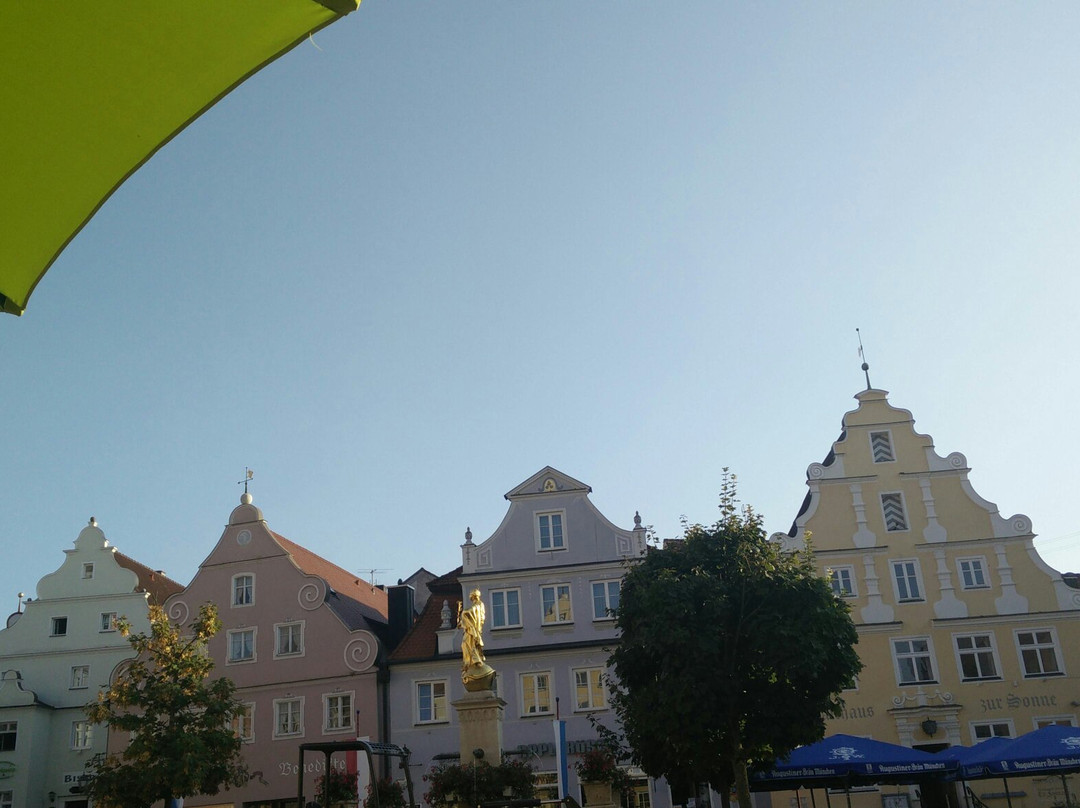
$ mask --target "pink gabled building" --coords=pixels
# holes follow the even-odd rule
[[[387,595],[383,590],[272,531],[247,492],[232,512],[223,534],[186,589],[166,601],[165,608],[172,621],[189,624],[204,602],[216,603],[224,627],[208,646],[218,672],[231,678],[248,710],[236,726],[245,743],[244,754],[253,777],[246,786],[209,797],[189,797],[185,805],[237,808],[283,808],[298,793],[296,768],[300,743],[383,737],[378,678],[382,642],[387,623]],[[305,793],[313,795],[317,771],[308,772]]]

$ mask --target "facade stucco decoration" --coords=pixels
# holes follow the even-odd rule
[[[844,415],[840,438],[832,444],[825,461],[808,466],[807,496],[790,531],[772,535],[787,548],[800,548],[810,532],[816,561],[837,595],[849,603],[859,635],[858,651],[865,666],[854,689],[844,693],[844,712],[828,723],[827,734],[844,733],[933,750],[1002,735],[1016,737],[1048,723],[1080,723],[1080,591],[1037,555],[1031,518],[1023,514],[1002,515],[995,504],[976,493],[970,482],[967,455],[957,451],[941,456],[929,436],[916,432],[911,412],[890,405],[884,390],[868,389],[856,394],[857,408]],[[1014,800],[1014,808],[1053,804],[1063,796],[1048,794],[1046,783],[1016,783],[1011,789],[1040,795],[1040,801]],[[851,795],[856,808],[880,807],[885,792]],[[773,808],[788,808],[790,793],[772,797]],[[906,790],[911,805],[918,805],[918,793]]]

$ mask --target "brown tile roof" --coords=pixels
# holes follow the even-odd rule
[[[458,577],[463,569],[459,567],[451,572],[429,582],[428,587],[431,593],[423,610],[411,629],[397,646],[390,656],[391,663],[432,658],[437,654],[437,631],[442,622],[441,613],[444,600],[449,604],[452,615],[456,615],[458,606],[462,600]]]
[[[359,604],[366,618],[386,623],[388,613],[387,596],[385,591],[282,536],[271,531],[274,538],[291,556],[299,568],[307,574],[320,577],[337,593]]]
[[[162,605],[167,598],[183,590],[183,586],[169,578],[161,571],[155,571],[132,558],[118,551],[114,551],[114,558],[121,567],[128,569],[136,574],[138,578],[138,588],[150,594],[149,601],[151,605]]]

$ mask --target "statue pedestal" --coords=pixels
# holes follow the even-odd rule
[[[474,750],[482,749],[484,753],[484,760],[494,765],[501,764],[503,707],[507,704],[493,692],[487,690],[478,692],[467,692],[463,698],[451,703],[458,715],[460,734],[460,762],[464,765],[471,763],[474,759]]]

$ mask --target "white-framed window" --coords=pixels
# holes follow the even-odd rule
[[[117,612],[102,612],[100,615],[100,626],[99,630],[102,632],[113,632],[117,630]]]
[[[957,559],[957,567],[962,589],[978,589],[989,588],[989,583],[985,565],[985,559],[981,557],[969,557]]]
[[[880,494],[880,500],[886,532],[902,532],[908,530],[908,524],[904,499],[902,492],[890,492]]]
[[[0,752],[15,751],[17,740],[17,721],[0,722]]]
[[[834,596],[841,598],[851,598],[857,595],[855,586],[854,567],[849,565],[839,566],[830,568],[830,583]]]
[[[924,601],[922,592],[920,568],[917,559],[905,559],[891,562],[893,576],[894,592],[899,603]]]
[[[1077,726],[1076,719],[1074,715],[1060,715],[1056,716],[1034,717],[1033,722],[1034,729],[1041,729],[1047,726],[1054,726],[1052,725],[1073,727]]]
[[[84,689],[89,687],[90,665],[79,665],[71,667],[70,689]]]
[[[571,588],[569,584],[555,584],[541,586],[542,624],[547,625],[573,622],[571,600]]]
[[[536,513],[536,533],[537,547],[539,551],[549,551],[566,549],[566,538],[564,532],[564,512]]]
[[[882,431],[870,431],[869,436],[871,447],[872,459],[874,463],[894,462],[895,458],[891,438],[891,433],[887,430]]]
[[[303,736],[303,697],[274,699],[274,738]]]
[[[523,716],[543,715],[552,714],[551,673],[547,671],[523,673],[520,676],[520,685]]]
[[[342,693],[324,694],[323,698],[324,718],[324,733],[344,732],[353,729],[353,692]]]
[[[573,669],[573,673],[575,688],[575,710],[581,711],[607,709],[606,694],[603,678],[603,668],[597,667]]]
[[[991,721],[976,721],[970,722],[970,727],[972,742],[977,743],[981,741],[996,737],[1011,738],[1015,737],[1013,723],[1011,719],[1003,719]]]
[[[61,617],[53,617],[51,621],[51,636],[67,636],[67,629],[68,619],[65,615]]]
[[[228,655],[227,664],[250,662],[255,661],[256,657],[255,650],[256,628],[251,628],[231,630],[227,632],[228,646]]]
[[[434,681],[419,681],[415,683],[416,707],[416,724],[437,723],[444,723],[448,721],[447,702],[447,683],[444,679]]]
[[[0,790],[0,808],[13,808],[14,804],[14,792],[10,790]]]
[[[1018,651],[1024,673],[1026,678],[1063,675],[1064,671],[1061,664],[1062,659],[1055,632],[1053,628],[1015,630],[1015,634]]]
[[[923,637],[892,639],[893,656],[898,685],[905,685],[929,683],[936,682],[935,668],[929,638]]]
[[[84,563],[82,566],[82,579],[92,579],[94,576],[94,563]]]
[[[242,705],[242,711],[233,717],[230,723],[230,726],[234,734],[244,743],[253,743],[255,739],[254,721],[255,703],[251,702],[247,702]]]
[[[953,634],[953,642],[956,647],[956,664],[963,682],[974,682],[978,679],[1001,679],[1001,666],[998,662],[998,653],[995,647],[993,634]]]
[[[253,604],[254,600],[254,574],[237,574],[232,577],[232,588],[231,603],[233,607],[245,606]]]
[[[72,723],[70,739],[70,748],[74,750],[85,750],[91,748],[93,737],[93,725],[87,721],[77,721]]]
[[[503,589],[490,591],[491,615],[491,625],[493,629],[502,628],[521,627],[520,594],[520,589]]]
[[[304,654],[304,621],[275,624],[275,657],[292,656],[299,656]]]
[[[591,583],[593,607],[593,620],[614,620],[614,611],[618,609],[621,589],[621,579],[613,579],[611,580],[595,581]]]
[[[993,680],[1001,678],[993,634],[989,633],[953,635],[959,671],[962,681]]]

